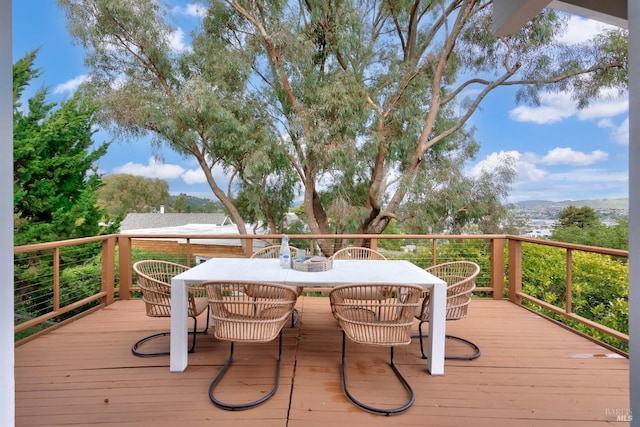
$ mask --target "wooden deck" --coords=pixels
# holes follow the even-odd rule
[[[416,342],[396,350],[395,361],[416,392],[416,403],[405,413],[387,418],[363,412],[347,400],[342,391],[340,364],[341,332],[330,312],[328,298],[302,297],[298,303],[303,322],[284,331],[283,369],[280,387],[276,395],[264,405],[247,411],[230,412],[219,409],[210,402],[207,392],[209,384],[227,358],[229,346],[208,336],[200,336],[195,354],[189,355],[189,366],[184,373],[169,373],[168,357],[140,358],[131,355],[130,346],[137,338],[168,327],[168,320],[146,318],[141,301],[121,301],[15,349],[16,380],[16,426],[99,425],[110,426],[249,426],[372,426],[377,425],[428,426],[571,426],[630,425],[615,421],[616,412],[629,409],[629,362],[601,347],[507,301],[473,300],[469,318],[447,324],[447,333],[458,334],[477,342],[483,353],[476,361],[446,361],[444,376],[428,376]],[[348,344],[349,379],[355,395],[370,404],[401,403],[406,395],[388,366],[388,350]],[[257,399],[273,383],[277,342],[259,345],[237,344],[234,364],[221,383],[218,398],[230,401]],[[452,346],[447,353],[459,350]]]

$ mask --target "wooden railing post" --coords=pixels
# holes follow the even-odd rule
[[[253,239],[244,239],[245,245],[244,243],[245,255],[247,257],[251,257],[251,256],[253,252]]]
[[[53,250],[53,311],[60,311],[60,248],[56,246]]]
[[[132,283],[132,261],[131,242],[131,238],[123,235],[118,235],[119,259],[119,293],[120,299],[128,300],[132,297],[131,293]]]
[[[101,290],[107,294],[105,303],[108,305],[113,303],[115,299],[115,244],[116,238],[114,236],[107,239],[102,242],[102,260],[101,283]]]
[[[191,240],[188,236],[186,239],[186,259],[185,264],[187,267],[191,267],[191,254],[192,250],[191,245]]]
[[[510,301],[515,304],[520,305],[521,303],[521,298],[518,294],[522,291],[522,242],[511,239],[509,239],[508,244],[509,251],[508,288],[509,289],[508,296]]]
[[[493,299],[499,300],[504,298],[504,239],[491,239],[491,252],[490,256],[491,272],[491,283],[493,290]]]
[[[572,313],[572,265],[573,261],[572,260],[572,253],[573,253],[571,249],[567,249],[566,256],[566,274],[565,285],[566,289],[565,300],[565,312],[569,314]]]
[[[433,266],[437,265],[437,239],[434,238],[432,241],[432,264]]]

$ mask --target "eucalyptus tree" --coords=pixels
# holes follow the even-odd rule
[[[261,117],[262,113],[246,89],[248,75],[252,59],[246,55],[236,55],[218,41],[202,39],[193,49],[177,50],[171,48],[170,37],[173,31],[168,22],[166,9],[157,1],[100,0],[76,1],[59,0],[66,13],[70,32],[86,49],[86,62],[91,70],[91,81],[87,88],[103,103],[99,119],[104,123],[113,125],[112,130],[128,136],[151,135],[157,148],[166,143],[179,153],[197,160],[214,194],[229,212],[242,234],[246,232],[242,216],[235,206],[230,188],[226,190],[214,176],[214,168],[218,167],[248,182],[260,180],[267,174],[275,182],[282,167],[273,168],[271,159],[277,156],[277,144],[272,143],[272,124]]]
[[[180,151],[196,155],[214,192],[240,224],[232,199],[216,186],[210,170],[216,161],[241,180],[246,205],[255,211],[273,186],[287,189],[277,194],[294,194],[298,182],[303,196],[307,223],[314,234],[348,231],[379,234],[400,212],[405,200],[420,204],[435,198],[422,187],[442,167],[460,166],[478,150],[468,120],[488,94],[500,86],[520,85],[517,100],[537,102],[539,90],[571,91],[578,106],[583,107],[604,87],[626,89],[626,32],[610,31],[583,45],[563,45],[557,37],[566,29],[566,21],[552,10],[544,11],[514,36],[497,39],[491,34],[491,1],[467,0],[338,0],[259,1],[209,0],[209,12],[194,37],[193,51],[180,55],[171,54],[167,40],[171,28],[158,1],[58,0],[67,12],[71,33],[88,49],[87,60],[93,71],[92,84],[105,100],[109,118],[129,132],[150,131]],[[472,213],[480,223],[486,209],[465,204],[463,198],[450,206],[448,216],[462,220]],[[513,177],[506,163],[493,179],[508,185]],[[473,192],[473,186],[462,185],[457,188]],[[330,252],[329,242],[323,242],[323,250]]]
[[[504,202],[515,174],[513,159],[507,157],[502,164],[498,165],[492,170],[483,170],[473,177],[460,173],[463,167],[464,155],[437,161],[438,167],[420,168],[412,186],[405,196],[405,200],[398,210],[398,221],[402,223],[404,233],[449,233],[453,234],[472,233],[496,234],[513,231],[515,218],[511,215],[508,205]]]

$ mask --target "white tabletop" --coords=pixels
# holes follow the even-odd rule
[[[171,307],[171,327],[170,372],[183,372],[188,364],[188,356],[187,287],[210,280],[226,280],[272,282],[295,286],[314,287],[332,287],[343,284],[362,283],[416,284],[431,289],[429,301],[429,338],[426,349],[428,370],[433,375],[444,375],[444,363],[446,294],[447,283],[410,262],[401,260],[334,260],[332,269],[321,272],[306,272],[281,268],[278,259],[240,258],[213,258],[176,276],[172,280]]]
[[[270,282],[309,287],[331,287],[342,284],[357,283],[365,283],[414,284],[429,287],[435,284],[447,285],[446,283],[412,263],[404,260],[335,260],[330,270],[319,272],[307,272],[281,268],[277,259],[214,258],[180,274],[175,278],[183,280],[188,284],[198,284],[206,280],[222,280],[257,281]]]

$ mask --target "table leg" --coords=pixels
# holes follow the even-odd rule
[[[434,285],[431,289],[429,301],[430,306],[429,333],[429,337],[427,349],[428,363],[427,368],[431,375],[444,375],[445,345],[446,299],[446,286],[442,286]]]
[[[183,372],[186,368],[188,364],[188,327],[187,304],[187,286],[184,280],[180,280],[172,279],[171,304],[170,333],[170,372]]]

